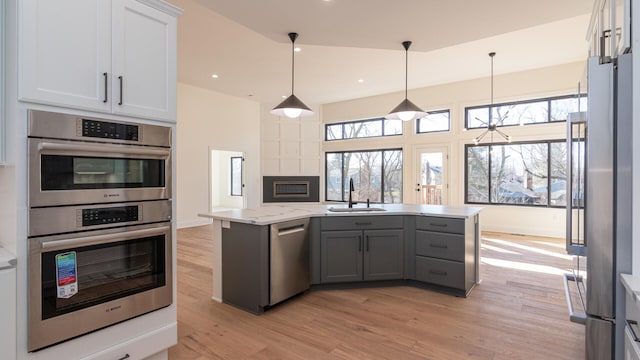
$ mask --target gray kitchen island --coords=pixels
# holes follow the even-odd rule
[[[241,209],[202,214],[198,215],[213,219],[213,299],[258,314],[290,297],[308,289],[319,290],[352,287],[409,285],[466,297],[479,281],[479,260],[480,238],[479,207],[459,207],[406,204],[393,204],[377,205],[372,209],[361,206],[350,209],[343,205],[294,204],[290,205],[267,205],[259,208]]]

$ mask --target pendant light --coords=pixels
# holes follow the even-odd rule
[[[428,114],[413,103],[407,98],[408,76],[408,50],[412,43],[411,41],[403,41],[402,44],[405,50],[405,96],[404,100],[389,113],[385,118],[389,120],[399,120],[408,121],[423,117]]]
[[[511,143],[511,136],[505,134],[505,133],[498,129],[498,126],[504,122],[508,116],[508,110],[505,114],[503,118],[497,121],[493,121],[493,82],[494,78],[493,69],[493,60],[496,53],[491,51],[488,55],[489,55],[491,59],[491,74],[490,78],[491,90],[491,95],[489,111],[489,119],[488,123],[487,123],[476,117],[476,119],[487,126],[487,129],[480,135],[474,139],[474,144],[478,145],[483,138],[489,133],[491,134],[490,138],[493,143],[493,133],[495,132],[502,136],[508,143]]]
[[[292,66],[291,89],[292,87],[291,95],[274,108],[272,109],[271,114],[278,116],[285,116],[291,118],[303,117],[313,115],[313,111],[294,95],[294,82],[295,56],[295,49],[294,44],[299,34],[292,32],[287,34],[291,40],[292,48]]]

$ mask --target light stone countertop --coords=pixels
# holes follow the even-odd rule
[[[629,274],[621,274],[621,281],[624,286],[629,294],[631,295],[633,300],[640,309],[640,276],[636,276]]]
[[[0,269],[10,268],[15,267],[16,263],[16,257],[8,251],[0,246]]]
[[[262,225],[268,225],[276,223],[310,217],[335,216],[373,216],[396,215],[417,215],[466,219],[479,213],[483,209],[479,207],[458,207],[434,205],[402,204],[374,204],[370,207],[382,208],[387,211],[370,211],[336,212],[329,211],[330,208],[347,208],[345,204],[326,205],[314,204],[291,204],[265,205],[258,208],[238,209],[207,213],[200,213],[199,216],[225,221]],[[356,204],[353,208],[367,208],[362,204]]]

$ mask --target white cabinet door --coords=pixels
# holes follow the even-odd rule
[[[112,80],[114,99],[112,107],[114,113],[176,121],[176,18],[166,13],[132,0],[114,0],[112,25],[113,33],[113,70],[114,76]]]
[[[19,2],[20,35],[19,56],[19,100],[36,102],[102,111],[110,111],[111,104],[107,94],[111,90],[106,88],[111,76],[111,2],[103,0],[24,0]]]

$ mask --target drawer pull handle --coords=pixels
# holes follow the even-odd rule
[[[370,225],[373,223],[369,221],[367,222],[355,222],[356,225]]]
[[[429,246],[433,248],[444,249],[448,249],[448,245],[442,244],[430,244]]]
[[[432,274],[440,276],[447,276],[447,272],[445,271],[435,270],[431,269],[430,268],[429,273]]]
[[[122,360],[129,359],[130,357],[130,356],[128,353],[126,354],[122,357],[117,360]]]
[[[447,227],[447,224],[445,223],[429,223],[430,226],[441,227]]]

